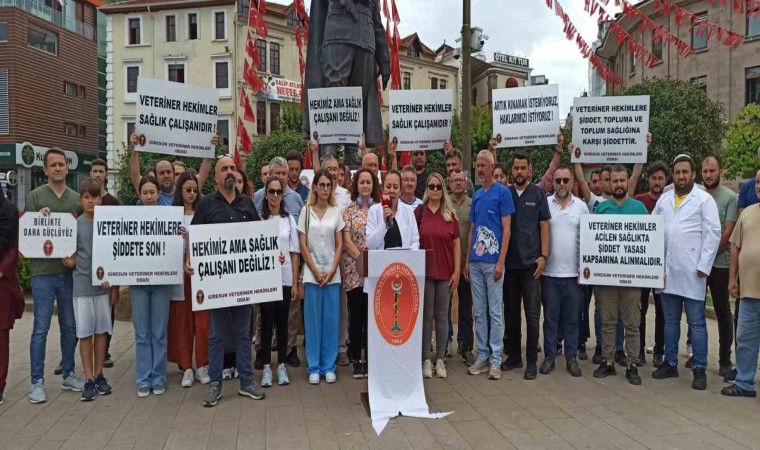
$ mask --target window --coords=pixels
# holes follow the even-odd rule
[[[447,80],[445,79],[439,79],[439,89],[443,89],[441,90],[447,89]]]
[[[261,136],[266,135],[267,130],[266,125],[266,102],[262,101],[258,101],[256,107],[256,118],[257,134]]]
[[[707,40],[707,36],[708,28],[705,24],[694,25],[692,29],[691,45],[694,50],[706,49],[708,45]],[[696,14],[698,20],[707,21],[707,12],[702,12],[704,13]]]
[[[630,75],[634,75],[636,72],[636,59],[634,53],[629,51],[629,61]]]
[[[403,72],[403,82],[402,89],[405,90],[410,90],[411,88],[411,73],[407,72]]]
[[[74,83],[66,81],[64,81],[64,94],[65,94],[69,96],[76,97],[79,95],[78,92],[78,85]]]
[[[276,132],[279,128],[280,120],[280,103],[270,103],[269,107],[270,113],[270,128],[272,132]]]
[[[76,20],[79,22],[83,22],[85,21],[84,14],[84,2],[77,2],[76,5]]]
[[[197,13],[188,13],[187,20],[188,18],[188,40],[196,40],[199,38],[198,15]]]
[[[8,78],[8,68],[4,69],[0,69],[0,134],[9,134],[10,130],[9,123],[9,101]]]
[[[126,86],[127,84],[126,93],[137,93],[137,81],[140,74],[140,66],[127,66],[126,71]]]
[[[707,92],[707,76],[701,76],[697,77],[691,78],[691,83],[694,87],[704,91],[705,92]]]
[[[167,77],[169,81],[181,83],[185,83],[185,67],[184,63],[170,63],[167,65],[168,77]]]
[[[214,20],[213,25],[214,35],[214,40],[226,40],[226,11],[216,11],[213,15]]]
[[[431,77],[431,89],[438,89],[438,78],[436,77]]]
[[[229,61],[219,61],[214,63],[215,77],[215,87],[218,89],[229,89]]]
[[[760,105],[760,66],[750,68],[746,69],[746,104],[753,103]]]
[[[166,42],[176,42],[177,38],[176,33],[176,16],[172,15],[165,17],[166,25]]]
[[[295,26],[300,23],[300,19],[299,19],[295,9],[292,9],[288,15],[287,18],[287,26],[293,28],[297,27]]]
[[[82,125],[81,124],[78,128],[78,136],[82,138],[86,137],[86,127]]]
[[[760,37],[760,14],[754,14],[750,11],[752,11],[753,0],[747,0],[747,28],[746,37],[749,38],[756,37]]]
[[[8,40],[8,24],[4,22],[3,22],[1,23],[0,24],[0,42],[7,42]]]
[[[414,58],[420,58],[420,52],[419,47],[415,44],[417,43],[413,43],[408,47],[407,52],[407,56]]]
[[[270,43],[270,72],[273,74],[280,74],[280,47],[279,43],[274,43]]]
[[[79,128],[76,124],[68,123],[64,123],[64,133],[66,136],[73,137],[78,137]]]
[[[260,72],[266,72],[267,63],[267,56],[266,41],[261,39],[257,39],[256,43],[259,56],[259,63],[257,69]]]
[[[662,61],[663,57],[663,46],[662,39],[661,39],[657,41],[652,40],[652,54],[660,61]]]
[[[134,133],[135,127],[135,121],[133,120],[126,120],[125,123],[125,127],[126,132],[124,141],[129,142],[130,136]]]
[[[142,35],[141,30],[141,18],[128,18],[128,41],[129,45],[137,45],[141,44],[141,39]]]
[[[220,144],[225,145],[229,145],[229,138],[230,134],[229,129],[229,125],[230,121],[227,119],[219,119],[217,122],[217,133],[219,137]]]
[[[49,53],[53,55],[57,55],[57,50],[58,38],[57,34],[40,27],[29,25],[28,28],[28,45],[39,50]]]

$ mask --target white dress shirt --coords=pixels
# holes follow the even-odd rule
[[[399,201],[395,217],[399,229],[402,240],[402,248],[415,250],[419,250],[419,235],[414,210]],[[383,206],[379,202],[369,207],[367,225],[367,246],[368,250],[380,250],[384,249],[384,243],[385,235],[388,230],[383,214]]]

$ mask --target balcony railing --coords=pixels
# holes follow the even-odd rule
[[[74,18],[65,16],[60,12],[46,6],[43,0],[0,0],[0,7],[16,7],[36,16],[76,33],[90,40],[94,40],[96,36],[95,29],[93,26],[78,21]]]

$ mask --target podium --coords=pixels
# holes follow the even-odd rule
[[[360,277],[364,278],[368,278],[368,262],[370,249],[361,251],[361,256],[357,260],[357,272]],[[425,277],[431,277],[433,274],[434,254],[433,250],[418,250],[425,252]],[[398,251],[400,254],[407,250],[397,249],[391,249],[390,251]]]

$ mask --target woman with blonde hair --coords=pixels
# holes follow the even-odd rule
[[[433,372],[431,341],[434,321],[435,325],[436,360],[435,373],[438,378],[445,378],[447,374],[444,362],[448,336],[448,316],[451,293],[457,288],[460,275],[461,257],[459,225],[442,176],[436,172],[429,174],[422,204],[414,211],[419,230],[420,248],[434,251],[432,275],[426,278],[424,296],[423,321],[423,378],[432,378]]]

